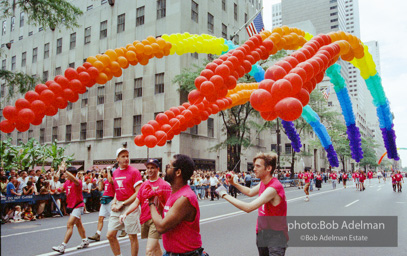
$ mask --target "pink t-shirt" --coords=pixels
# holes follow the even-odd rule
[[[147,220],[151,219],[151,215],[148,203],[148,199],[146,198],[144,192],[145,192],[145,188],[148,184],[149,185],[153,188],[154,192],[155,190],[159,196],[160,201],[164,207],[166,203],[171,194],[171,186],[161,178],[158,178],[156,181],[152,182],[149,180],[145,180],[147,181],[143,182],[137,195],[138,200],[139,199],[141,207],[140,224],[144,224]]]
[[[114,187],[108,180],[107,178],[104,182],[104,191],[103,196],[108,196],[113,197],[115,196],[115,192]]]
[[[368,173],[368,178],[371,179],[372,179],[373,175],[373,174],[370,170]]]
[[[310,181],[310,177],[312,176],[308,173],[304,173],[303,176],[303,178],[305,183],[309,183]]]
[[[164,208],[164,217],[166,214],[180,197],[186,197],[192,205],[196,210],[196,214],[195,219],[191,222],[183,221],[174,228],[170,230],[162,235],[163,246],[167,252],[176,253],[184,253],[192,251],[202,247],[202,243],[199,224],[200,216],[200,211],[198,202],[197,198],[195,194],[187,184],[179,190],[171,195],[168,200]]]
[[[396,174],[395,177],[397,182],[401,181],[402,177],[402,175],[400,174]]]
[[[135,187],[141,183],[142,183],[142,180],[140,172],[135,168],[129,165],[126,169],[122,170],[118,167],[113,173],[114,187],[116,195],[116,199],[119,201],[123,201],[126,200],[132,196],[135,192]]]
[[[331,178],[335,180],[337,179],[337,174],[335,173],[331,173]]]
[[[82,183],[83,182],[79,181],[79,185],[75,185],[74,181],[68,180],[64,183],[64,188],[66,192],[66,197],[67,207],[69,208],[73,208],[78,203],[82,201],[82,203],[81,203],[75,207],[76,208],[80,207],[84,207],[83,197],[82,190]]]
[[[284,189],[282,185],[277,178],[273,177],[268,184],[264,184],[264,183],[260,181],[259,198],[266,189],[270,187],[274,188],[277,192],[278,196],[280,196],[281,200],[277,206],[273,206],[271,202],[268,202],[262,205],[258,210],[258,217],[265,216],[284,216],[280,220],[279,218],[275,218],[270,222],[271,219],[267,218],[258,218],[256,225],[256,234],[260,230],[267,229],[271,229],[279,231],[283,231],[288,241],[288,230],[286,218],[287,214],[287,203]]]
[[[321,175],[317,175],[316,178],[318,180],[322,180],[322,176]]]

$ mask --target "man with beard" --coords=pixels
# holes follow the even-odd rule
[[[131,247],[131,255],[137,255],[139,246],[138,242],[137,233],[139,233],[141,228],[139,219],[140,215],[140,210],[137,210],[128,215],[122,224],[119,218],[130,206],[135,200],[142,182],[141,176],[139,171],[129,165],[129,152],[127,148],[119,148],[116,152],[116,159],[118,163],[118,168],[113,173],[113,178],[115,193],[114,199],[112,201],[111,209],[112,211],[109,220],[107,236],[113,253],[115,255],[121,255],[120,249],[120,245],[116,236],[118,231],[124,229],[129,236]]]
[[[149,198],[149,205],[152,219],[158,232],[162,235],[163,245],[166,251],[164,256],[175,255],[184,256],[182,255],[199,256],[208,255],[203,251],[200,230],[200,211],[197,198],[195,194],[187,183],[194,171],[194,162],[188,155],[176,154],[170,164],[165,179],[171,184],[172,192],[164,207],[164,218],[157,210],[161,204],[159,198],[150,187],[145,190],[146,198]]]
[[[157,207],[162,209],[171,194],[171,186],[162,179],[157,176],[160,170],[159,166],[159,161],[156,159],[148,159],[146,166],[146,171],[148,178],[141,186],[137,197],[124,214],[120,216],[120,221],[124,222],[128,215],[135,210],[141,205],[141,214],[140,218],[141,228],[141,238],[143,239],[147,238],[146,255],[151,256],[162,256],[162,251],[159,242],[161,235],[158,233],[154,223],[152,220],[147,196],[146,192],[153,192],[159,198]]]

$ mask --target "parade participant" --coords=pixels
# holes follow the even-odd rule
[[[81,244],[76,249],[81,249],[85,248],[89,246],[89,242],[86,237],[85,230],[82,223],[81,219],[81,215],[83,215],[84,205],[82,190],[82,182],[76,178],[77,169],[74,167],[69,167],[65,173],[68,180],[64,184],[62,191],[66,191],[67,212],[71,211],[70,214],[67,225],[67,229],[64,240],[59,246],[52,247],[53,250],[64,254],[66,246],[70,239],[72,235],[74,226],[76,225],[78,229],[78,232],[82,240]]]
[[[301,170],[298,175],[299,182],[298,189],[304,188],[303,187],[303,174]]]
[[[258,250],[260,256],[271,255],[285,255],[286,247],[286,243],[288,240],[288,232],[286,220],[287,210],[287,203],[284,188],[277,178],[273,177],[272,175],[276,167],[277,155],[273,153],[258,153],[253,160],[255,176],[260,179],[260,183],[251,189],[235,183],[232,177],[228,177],[228,181],[244,194],[250,197],[259,196],[251,202],[245,202],[237,199],[227,194],[224,186],[218,189],[220,196],[236,207],[248,213],[258,209],[258,218],[256,226],[256,237]],[[275,238],[279,240],[269,241],[272,245],[268,244],[265,248],[263,243],[264,239],[263,234],[271,230],[275,231]],[[274,218],[270,223],[270,219],[264,218],[264,216],[281,216],[284,218]],[[283,242],[280,241],[282,237]]]
[[[310,177],[310,186],[309,191],[313,192],[311,191],[313,191],[313,186],[315,182],[314,181],[314,177],[315,179],[314,175],[314,171],[310,170],[309,174],[308,174]]]
[[[330,173],[330,179],[331,177],[333,189],[336,189],[336,185],[337,179],[338,178],[337,175],[336,171],[332,171],[331,175]]]
[[[137,255],[139,246],[137,235],[141,230],[139,218],[140,216],[140,210],[136,210],[127,216],[123,223],[120,223],[119,217],[126,211],[136,198],[137,194],[142,182],[141,174],[138,170],[129,165],[129,152],[127,148],[119,148],[116,152],[116,159],[118,163],[118,168],[113,173],[113,179],[115,192],[115,196],[111,204],[111,214],[109,220],[107,235],[113,254],[121,256],[120,245],[116,236],[118,231],[124,229],[129,236],[131,247],[131,255]]]
[[[217,189],[218,184],[220,184],[220,183],[217,177],[216,177],[214,172],[213,171],[209,180],[210,184],[210,191],[211,197],[210,201],[214,201],[214,197],[216,196],[219,201],[219,195],[215,193],[216,187]]]
[[[369,184],[371,184],[371,179],[373,178],[373,174],[372,170],[369,170],[368,174]]]
[[[305,169],[305,170],[302,177],[303,177],[305,185],[304,187],[304,191],[306,195],[305,201],[308,202],[309,200],[309,196],[310,180],[311,176],[308,169]]]
[[[356,171],[355,174],[355,178],[356,190],[360,190],[360,175],[359,171]]]
[[[316,189],[317,187],[319,191],[320,190],[322,182],[322,176],[320,172],[318,172],[316,176]]]
[[[397,191],[400,192],[402,192],[402,187],[401,182],[402,180],[404,184],[404,180],[402,175],[399,170],[398,170],[396,175],[395,175],[397,187]]]
[[[200,211],[198,201],[196,196],[187,183],[194,171],[195,166],[193,161],[188,155],[176,154],[170,164],[164,179],[171,184],[172,192],[163,209],[164,217],[159,213],[160,207],[159,199],[151,189],[151,197],[147,196],[149,199],[149,205],[152,219],[155,225],[157,230],[162,236],[163,245],[166,251],[163,256],[175,255],[180,256],[188,255],[195,256],[201,256],[208,255],[203,251],[200,230]]]
[[[364,191],[365,189],[364,184],[365,178],[366,180],[366,176],[364,172],[365,171],[361,171],[359,175],[359,183],[360,191]]]
[[[379,170],[377,173],[377,178],[378,176],[379,183],[381,183],[381,180],[382,176],[383,176],[381,171]]]
[[[167,201],[171,194],[171,186],[166,182],[158,176],[160,170],[159,166],[160,166],[158,159],[148,159],[146,166],[146,171],[148,178],[141,186],[137,197],[124,214],[120,216],[120,221],[123,222],[130,213],[137,209],[141,204],[141,214],[140,218],[141,228],[141,239],[147,239],[146,251],[146,255],[151,256],[162,256],[162,251],[159,242],[161,235],[158,233],[154,223],[152,220],[150,211],[148,198],[146,196],[146,192],[148,192],[152,189],[159,199],[158,203],[162,205],[158,205],[157,207],[163,209]],[[150,189],[145,189],[148,187]]]
[[[343,185],[346,190],[346,184],[348,177],[348,173],[347,175],[346,170],[343,175]]]
[[[393,191],[396,192],[397,181],[396,180],[396,174],[393,170],[391,174],[392,183]]]
[[[103,222],[105,218],[109,218],[111,214],[111,204],[115,194],[112,175],[112,167],[108,167],[107,169],[103,169],[101,175],[101,176],[103,180],[104,181],[99,183],[99,189],[100,191],[104,190],[103,194],[100,200],[100,205],[98,221],[97,230],[94,236],[88,237],[90,240],[99,241],[100,241],[100,238],[101,232],[103,228]]]

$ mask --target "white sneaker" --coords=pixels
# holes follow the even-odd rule
[[[89,241],[87,240],[82,240],[81,244],[77,246],[77,249],[81,249],[86,248],[89,246]]]
[[[309,198],[305,198],[304,201],[308,202],[309,200]]]
[[[62,244],[60,244],[60,245],[52,247],[53,250],[58,252],[62,254],[65,252],[65,246]]]

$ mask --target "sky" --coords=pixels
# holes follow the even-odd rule
[[[390,100],[391,110],[394,114],[395,118],[393,122],[397,137],[396,142],[398,148],[407,148],[407,32],[407,15],[404,10],[407,10],[407,1],[403,0],[391,0],[387,1],[379,0],[359,0],[360,24],[361,38],[362,42],[374,41],[378,41],[379,45],[382,83],[386,96]],[[271,30],[272,26],[272,17],[271,15],[272,5],[282,1],[278,0],[263,0],[264,7],[263,12],[264,25],[267,30]],[[398,152],[403,166],[407,166],[407,150],[399,150]]]

